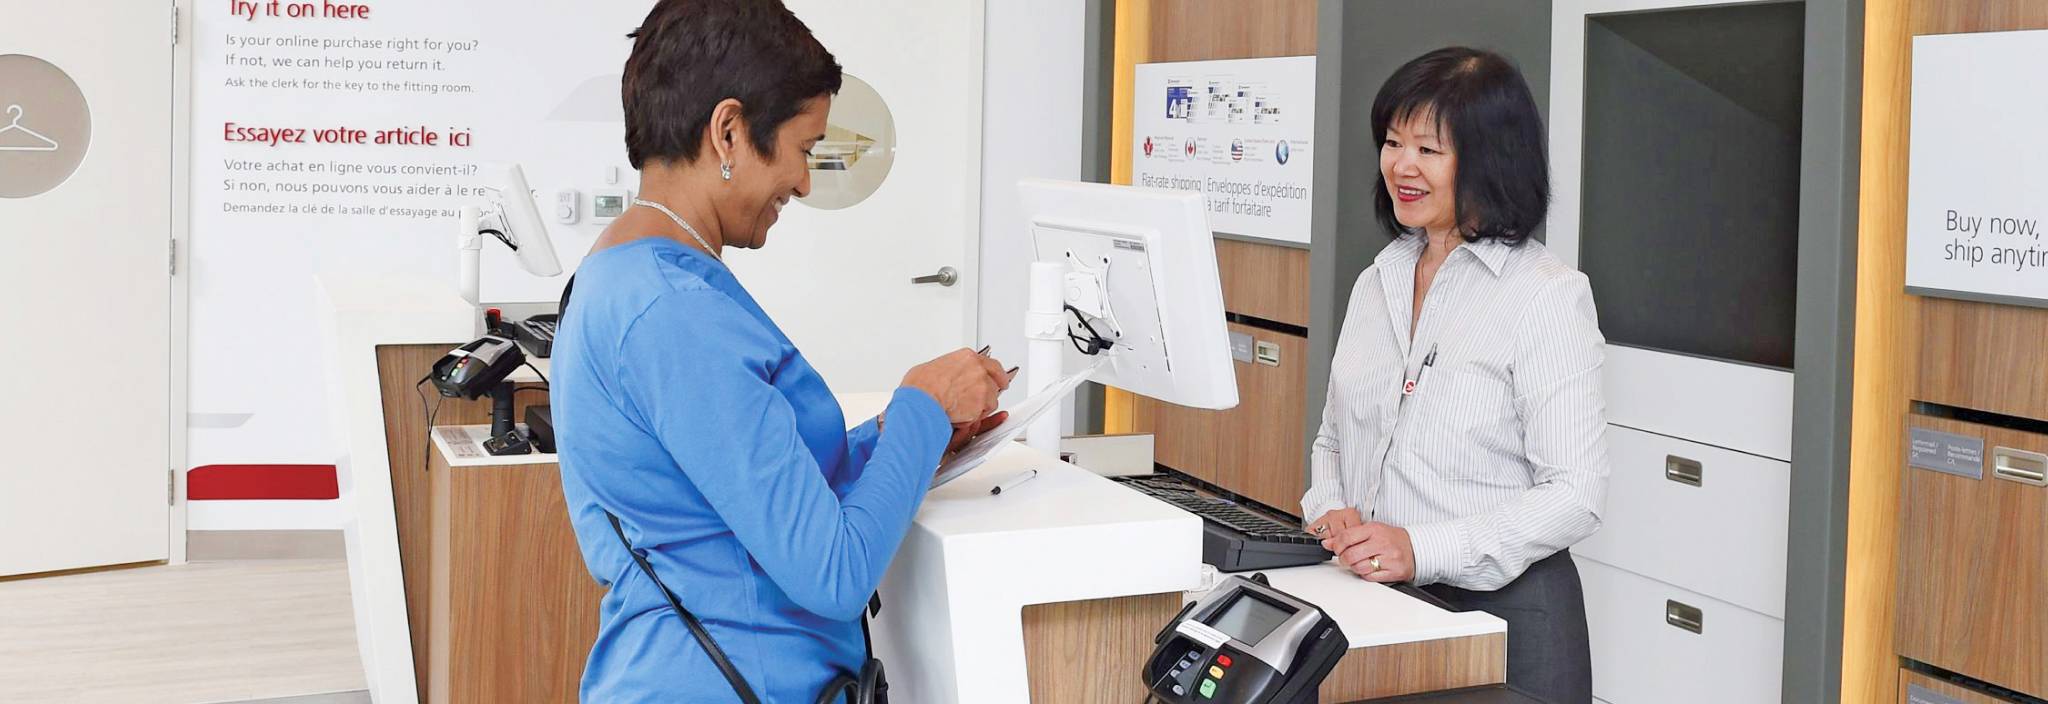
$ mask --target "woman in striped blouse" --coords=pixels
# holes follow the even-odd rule
[[[1590,668],[1583,594],[1568,548],[1598,529],[1608,475],[1601,373],[1604,345],[1587,279],[1528,237],[1544,219],[1549,193],[1544,127],[1524,79],[1503,56],[1473,49],[1449,48],[1429,53],[1401,67],[1378,92],[1370,118],[1381,147],[1377,214],[1394,238],[1354,285],[1333,363],[1327,404],[1312,456],[1312,483],[1302,503],[1312,531],[1358,576],[1376,582],[1414,582],[1460,609],[1486,610],[1508,621],[1508,684],[1557,704],[1590,702]]]

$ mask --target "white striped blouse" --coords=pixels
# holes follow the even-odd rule
[[[1601,368],[1605,350],[1588,281],[1533,240],[1513,247],[1490,240],[1460,245],[1442,264],[1425,299],[1417,330],[1410,340],[1415,268],[1425,241],[1411,234],[1389,244],[1355,283],[1333,361],[1328,398],[1311,459],[1311,484],[1301,503],[1310,522],[1329,510],[1353,506],[1364,518],[1406,528],[1414,546],[1417,584],[1442,583],[1474,590],[1495,590],[1515,580],[1529,565],[1577,543],[1600,527],[1608,474]],[[1402,393],[1408,379],[1417,379],[1412,395]]]

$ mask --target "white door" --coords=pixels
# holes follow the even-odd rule
[[[973,340],[979,221],[982,82],[982,3],[953,0],[896,0],[850,3],[839,0],[788,0],[787,4],[836,58],[849,77],[835,105],[833,140],[860,144],[887,136],[875,117],[842,112],[860,98],[855,80],[870,85],[892,118],[895,148],[886,176],[867,199],[840,210],[799,203],[786,207],[762,251],[731,251],[729,258],[738,277],[838,393],[893,390],[908,368]],[[848,180],[833,172],[840,165],[857,174],[885,155],[868,149],[854,164],[835,163],[813,173],[813,199],[823,201],[821,190]],[[954,285],[910,282],[949,267],[958,273]],[[996,350],[1009,363],[1022,364],[1022,350]]]
[[[0,576],[166,559],[169,551],[170,272],[173,67],[171,6],[167,0],[96,0],[85,2],[0,1],[0,215],[0,370],[5,370],[5,391],[0,393]]]

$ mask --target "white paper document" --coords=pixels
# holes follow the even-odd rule
[[[1107,359],[1098,357],[1095,362],[1061,379],[1051,386],[1033,395],[1017,406],[1007,409],[1010,415],[1002,424],[980,435],[941,465],[931,485],[935,489],[981,465],[994,453],[1005,448],[1038,416],[1058,407],[1058,402],[1068,396]]]

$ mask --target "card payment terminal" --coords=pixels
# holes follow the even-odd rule
[[[1144,682],[1155,699],[1172,704],[1192,703],[1255,704],[1314,704],[1321,683],[1345,652],[1349,642],[1335,621],[1316,606],[1271,587],[1263,573],[1249,579],[1233,575],[1202,598],[1188,605],[1155,638],[1156,649],[1143,671]]]

